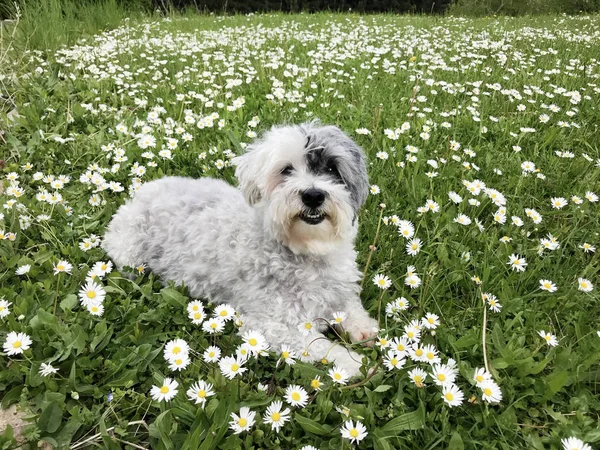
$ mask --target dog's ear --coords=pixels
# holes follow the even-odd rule
[[[260,159],[261,154],[260,147],[254,144],[249,146],[246,153],[233,159],[232,162],[236,167],[235,174],[239,182],[239,185],[246,200],[251,205],[253,205],[261,200],[262,197],[260,188],[257,183],[259,173],[261,168]]]

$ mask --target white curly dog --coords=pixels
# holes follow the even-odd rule
[[[356,254],[353,244],[358,228],[357,215],[368,194],[368,181],[363,151],[338,128],[313,122],[300,125],[275,127],[249,146],[246,153],[234,159],[241,191],[220,180],[168,177],[144,184],[134,197],[119,209],[109,225],[103,245],[108,254],[119,267],[145,264],[163,279],[185,284],[192,296],[220,303],[229,303],[243,315],[242,331],[257,330],[263,333],[268,343],[276,348],[286,345],[309,360],[329,359],[352,375],[358,375],[362,359],[357,353],[325,338],[323,334],[336,311],[347,313],[342,325],[354,342],[370,339],[376,334],[377,321],[370,317],[361,304],[358,285],[361,275],[355,262]],[[307,321],[315,324],[310,331],[304,325]]]

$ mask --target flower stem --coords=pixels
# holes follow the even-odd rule
[[[378,238],[381,226],[382,219],[383,213],[385,206],[380,206],[380,214],[377,227],[376,232],[373,243],[370,247],[370,253],[369,253],[363,274],[362,280],[360,286],[362,290],[364,283],[369,266],[372,256],[376,248],[376,245]]]

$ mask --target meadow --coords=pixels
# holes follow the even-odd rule
[[[36,448],[41,441],[57,448],[252,449],[546,449],[587,450],[600,446],[600,317],[599,286],[600,102],[600,23],[597,16],[465,19],[458,17],[329,14],[310,15],[186,16],[126,20],[118,27],[58,48],[3,50],[0,71],[0,143],[2,190],[0,197],[0,393],[2,408],[17,404],[28,424],[17,438],[26,448]],[[369,157],[370,196],[359,218],[358,261],[364,273],[362,301],[382,325],[374,348],[355,347],[364,356],[362,378],[338,382],[327,360],[315,365],[275,348],[251,357],[236,330],[243,318],[226,308],[189,297],[184,287],[163,284],[142,265],[120,274],[101,248],[102,235],[113,213],[146,181],[169,175],[221,178],[236,184],[231,159],[274,124],[315,120],[335,124],[359,143]],[[1,448],[14,448],[18,440],[9,426],[0,437]],[[230,356],[241,364],[233,371]]]

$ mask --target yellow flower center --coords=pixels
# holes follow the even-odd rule
[[[340,380],[342,377],[340,373],[336,373],[335,372],[334,377],[336,380]]]
[[[206,396],[206,391],[204,390],[199,390],[197,394],[199,398],[205,398]]]
[[[483,390],[485,395],[487,396],[491,396],[492,394],[492,393],[491,389],[487,388],[486,388]]]
[[[215,352],[214,351],[210,351],[212,352],[209,352],[209,357],[211,357],[211,358],[215,356]]]
[[[60,272],[61,271],[65,269],[65,266],[61,264],[59,264],[58,266],[57,264],[57,268]]]
[[[588,286],[586,282],[582,282],[581,285],[582,288],[587,288],[587,286]]]
[[[414,378],[415,383],[420,384],[422,383],[422,377],[419,375],[415,375]]]
[[[99,308],[96,306],[92,306],[91,309],[92,312],[98,312]]]
[[[476,376],[476,381],[478,382],[482,382],[484,380],[483,376],[479,375]]]
[[[175,362],[176,365],[181,365],[183,361],[182,359],[176,359]]]
[[[227,316],[227,311],[225,310],[223,310],[220,312],[220,316],[224,317]]]
[[[316,389],[320,387],[321,383],[319,380],[315,379],[314,378],[311,382],[311,388],[312,386],[315,390]]]
[[[336,323],[340,323],[342,322],[342,318],[340,317],[336,317],[335,319]]]
[[[275,422],[279,421],[281,417],[280,413],[276,412],[274,413],[273,413],[271,417],[274,422]]]
[[[239,365],[234,363],[233,365],[232,363],[231,370],[234,371],[238,371],[239,369]]]
[[[238,422],[238,425],[241,427],[243,427],[247,425],[247,419],[243,418],[240,418]]]
[[[405,351],[405,346],[402,344],[398,344],[396,348],[397,348],[397,350],[401,351]]]
[[[552,340],[551,339],[550,335],[547,335],[543,337],[548,341]]]
[[[294,401],[299,401],[301,399],[301,395],[297,392],[293,392],[291,396]]]
[[[444,380],[445,382],[446,378],[445,374],[438,374],[437,377],[438,380],[443,382]]]
[[[173,354],[179,354],[181,352],[181,348],[179,346],[175,346],[172,351]]]
[[[427,319],[430,324],[434,324],[435,320],[433,318],[429,318]]]
[[[285,359],[287,359],[289,356],[289,352],[285,351],[282,353],[282,357]]]
[[[20,348],[22,344],[21,341],[17,341],[13,343],[13,348]]]
[[[169,392],[169,388],[166,386],[162,386],[160,390],[161,393],[164,394],[168,393]]]
[[[325,358],[324,357],[321,361],[321,363],[325,365],[328,364],[328,360]]]
[[[451,401],[454,399],[454,395],[451,393],[449,392],[445,394],[445,396],[446,400]]]
[[[394,358],[390,361],[391,365],[395,366],[399,363],[398,362],[397,358]]]
[[[421,356],[423,355],[423,351],[422,349],[418,349],[415,351],[415,355],[420,357]]]
[[[95,291],[88,291],[86,294],[88,298],[93,299],[95,298],[97,294],[96,293]]]
[[[0,312],[4,310],[6,308],[4,306],[0,306]]]
[[[199,310],[199,306],[197,305],[193,305],[192,309],[193,311],[197,311]]]
[[[407,334],[408,337],[412,339],[414,337],[415,333],[413,331],[409,331]]]
[[[212,329],[216,329],[217,328],[217,324],[218,323],[214,322],[210,324],[210,326]]]
[[[305,329],[310,330],[312,328],[312,324],[310,322],[306,322],[308,323],[305,323]]]
[[[107,271],[108,265],[106,264],[102,264],[101,266],[101,270],[105,271],[106,269]]]
[[[435,354],[432,352],[428,352],[427,354],[427,358],[430,360],[434,359],[435,358]]]
[[[359,434],[358,430],[355,428],[354,428],[349,431],[350,436],[354,438],[357,438]]]
[[[257,339],[253,338],[252,338],[247,342],[252,346],[256,346],[258,342]]]
[[[194,319],[197,320],[201,319],[202,316],[201,313],[197,312],[194,315]]]

